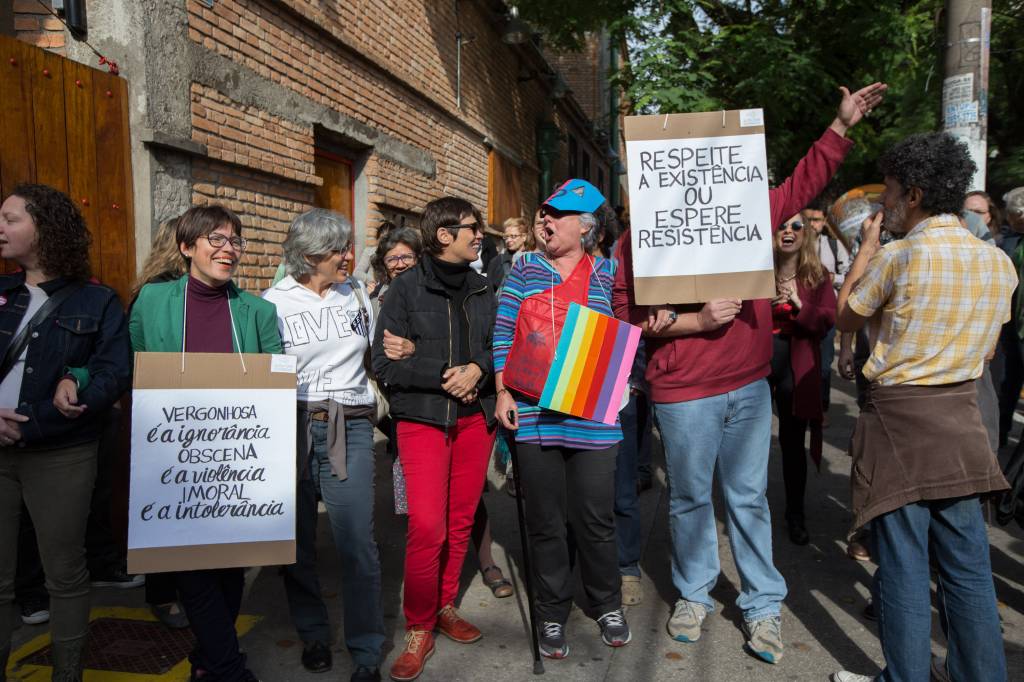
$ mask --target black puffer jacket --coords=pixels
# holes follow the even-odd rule
[[[478,387],[479,399],[488,424],[494,425],[495,395],[492,356],[492,335],[496,314],[496,302],[487,279],[471,270],[466,276],[466,285],[469,291],[462,310],[456,310],[453,300],[435,274],[429,257],[423,257],[415,267],[404,272],[391,283],[377,321],[372,350],[373,370],[389,392],[391,417],[448,427],[456,424],[459,402],[441,388],[441,375],[447,367],[458,364],[455,358],[459,321],[455,315],[466,315],[468,319],[470,360],[484,371]],[[385,329],[395,335],[410,339],[416,346],[415,355],[404,360],[392,361],[386,357],[383,347],[383,333]]]

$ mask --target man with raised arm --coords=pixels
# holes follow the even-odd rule
[[[771,432],[771,399],[767,381],[772,353],[772,316],[770,300],[714,299],[702,305],[642,307],[634,302],[631,241],[628,234],[621,239],[620,262],[612,292],[616,316],[643,327],[649,361],[646,374],[665,451],[670,493],[669,511],[672,540],[672,579],[680,594],[666,628],[673,639],[693,643],[700,637],[702,621],[714,606],[709,594],[720,574],[716,525],[712,499],[712,481],[717,471],[725,504],[728,535],[741,579],[737,605],[742,611],[748,649],[764,661],[777,664],[783,655],[780,606],[787,593],[785,580],[773,565],[771,519],[765,495]],[[802,209],[823,190],[853,144],[844,134],[881,102],[887,86],[877,82],[851,94],[845,87],[835,120],[798,164],[792,175],[769,193],[773,230]]]

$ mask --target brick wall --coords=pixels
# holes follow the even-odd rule
[[[13,0],[14,24],[15,35],[19,39],[31,44],[63,54],[66,39],[64,27],[61,21],[48,12],[51,5],[50,0],[43,0],[45,7],[37,0]]]
[[[313,207],[313,186],[281,178],[274,174],[244,169],[239,166],[211,160],[194,162],[192,168],[193,179],[192,204],[197,205],[216,203],[225,205],[239,215],[248,244],[236,280],[240,287],[254,292],[267,287],[280,261],[282,242],[293,217]]]
[[[187,21],[181,41],[196,48],[198,61],[186,78],[189,85],[187,108],[191,140],[206,151],[189,159],[191,196],[193,203],[225,202],[241,216],[252,245],[244,260],[239,283],[252,290],[265,286],[273,272],[289,222],[298,213],[312,206],[318,184],[314,151],[319,140],[329,151],[351,157],[359,173],[357,196],[360,234],[373,246],[376,226],[384,217],[399,214],[414,218],[430,200],[443,195],[463,195],[486,214],[488,191],[488,155],[494,148],[519,168],[523,215],[533,212],[538,195],[537,123],[552,119],[565,134],[570,130],[595,163],[604,158],[575,109],[550,101],[550,87],[541,78],[519,83],[520,67],[537,68],[532,47],[513,48],[503,44],[489,3],[484,0],[217,0],[212,6],[197,0],[166,0],[167,9],[183,7]],[[65,43],[63,27],[34,0],[13,0],[20,38],[60,51]],[[291,108],[268,101],[267,86],[370,130],[368,143],[345,137]],[[373,135],[383,136],[426,160],[420,164],[374,146]],[[553,182],[565,180],[567,147],[563,138],[562,153],[553,170]],[[211,69],[204,61],[228,60],[239,69],[228,79],[210,75],[226,73],[222,63]],[[457,35],[462,35],[461,88],[457,87]],[[566,58],[566,68],[583,68],[590,52],[576,60]],[[121,0],[91,0],[91,7],[107,9]],[[568,78],[580,97],[587,97],[577,79]]]

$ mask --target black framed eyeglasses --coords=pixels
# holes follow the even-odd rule
[[[217,232],[204,235],[211,247],[218,249],[223,247],[229,242],[237,251],[245,251],[247,246],[247,240],[239,236],[228,237]]]
[[[417,262],[417,256],[413,253],[408,253],[404,254],[385,257],[383,260],[384,264],[388,266],[396,266],[400,264],[412,265]]]

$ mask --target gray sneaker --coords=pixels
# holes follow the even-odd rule
[[[781,617],[775,616],[753,621],[746,621],[743,627],[747,640],[747,646],[752,653],[766,662],[774,664],[778,663],[783,655],[784,648],[781,636]]]
[[[840,671],[833,673],[830,677],[830,682],[874,682],[875,678],[846,671]]]
[[[668,633],[675,641],[695,643],[701,636],[701,626],[707,614],[707,610],[704,605],[682,599],[678,599],[674,607],[673,612],[667,624]]]

